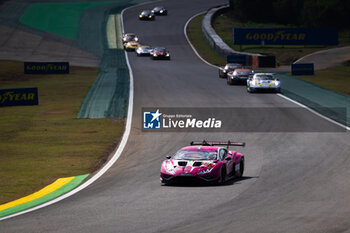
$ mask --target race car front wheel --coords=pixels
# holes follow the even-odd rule
[[[225,182],[226,178],[226,170],[225,166],[222,166],[221,171],[221,175],[218,181],[218,184],[223,184]]]
[[[250,87],[247,87],[247,92],[252,93],[256,90],[255,89]]]

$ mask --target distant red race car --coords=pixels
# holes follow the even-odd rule
[[[157,47],[155,48],[154,48],[150,54],[152,59],[154,60],[159,59],[163,59],[170,60],[170,54],[165,48],[161,47]]]
[[[191,180],[189,179],[199,180],[216,184],[221,184],[232,178],[243,177],[245,158],[240,152],[227,150],[229,146],[245,146],[245,142],[210,142],[204,141],[202,142],[191,142],[191,146],[184,147],[178,151],[175,155],[166,157],[168,158],[162,162],[160,173],[160,179],[162,184],[170,184],[178,180]]]

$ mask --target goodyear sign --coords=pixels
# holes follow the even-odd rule
[[[240,45],[338,45],[338,31],[335,29],[321,29],[313,28],[315,29],[295,28],[233,28],[233,44]]]
[[[24,62],[24,73],[27,74],[68,74],[69,72],[69,63],[67,62]]]
[[[292,64],[291,67],[291,71],[292,75],[314,75],[314,64],[312,63],[301,63],[297,64]]]
[[[37,88],[20,88],[16,89],[0,89],[0,107],[8,106],[29,105],[38,105],[38,92]]]

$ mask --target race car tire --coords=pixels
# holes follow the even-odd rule
[[[225,166],[222,166],[221,171],[221,175],[219,181],[218,179],[218,184],[223,184],[225,182],[226,178],[226,170]]]
[[[240,162],[239,166],[240,164],[240,170],[238,175],[236,176],[239,178],[241,178],[243,176],[244,170],[244,164],[245,166],[244,162],[244,158],[241,158]]]
[[[160,182],[161,186],[168,186],[170,184],[167,182],[162,181]]]
[[[167,186],[172,184],[174,182],[172,180],[170,181],[161,180],[160,182],[161,186]]]
[[[255,89],[250,87],[247,87],[247,91],[250,93],[254,93],[255,91]]]

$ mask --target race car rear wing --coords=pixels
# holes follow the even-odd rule
[[[216,142],[203,140],[202,142],[197,142],[193,141],[189,144],[191,145],[195,145],[210,146],[227,146],[227,148],[230,146],[240,146],[244,147],[245,146],[245,142],[233,142],[229,141],[225,142]]]

